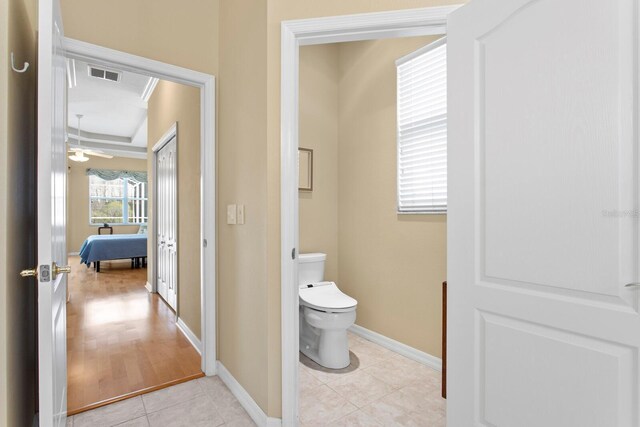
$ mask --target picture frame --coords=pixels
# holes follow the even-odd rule
[[[299,174],[298,189],[300,191],[313,191],[313,150],[305,148],[298,148],[298,170]]]

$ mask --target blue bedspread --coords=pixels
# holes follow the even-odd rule
[[[123,259],[147,256],[147,234],[115,234],[113,235],[93,235],[88,237],[83,244],[79,253],[82,263],[89,265],[93,262],[106,260]]]

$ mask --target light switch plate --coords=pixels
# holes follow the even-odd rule
[[[241,205],[237,205],[237,224],[242,225],[245,223],[245,209],[244,205],[240,204]]]
[[[232,225],[236,224],[237,222],[236,210],[236,206],[237,205],[233,204],[231,205],[227,205],[227,224]]]

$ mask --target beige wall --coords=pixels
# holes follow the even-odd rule
[[[397,215],[396,210],[396,75],[395,60],[437,39],[437,37],[418,37],[302,47],[300,57],[300,145],[314,149],[314,191],[310,193],[300,192],[300,251],[327,252],[326,279],[337,280],[341,289],[358,300],[357,324],[438,357],[441,353],[441,283],[446,278],[446,215]]]
[[[98,226],[89,226],[89,178],[86,174],[87,168],[140,171],[147,171],[147,165],[146,160],[115,157],[111,159],[91,157],[89,161],[81,163],[69,161],[68,188],[67,248],[69,252],[78,252],[82,244],[88,236],[98,234]],[[129,234],[138,232],[139,225],[121,226],[113,225],[114,234]]]
[[[216,75],[218,68],[218,16],[219,0],[132,0],[60,0],[62,10],[65,36],[172,64]]]
[[[177,140],[178,182],[178,315],[198,338],[201,336],[200,233],[200,92],[198,88],[160,80],[148,104],[148,170],[152,170],[154,159],[152,148],[174,123],[178,123]],[[155,234],[150,232],[148,242],[150,255],[155,244]],[[149,207],[152,213],[153,194],[151,191]],[[152,230],[154,220],[150,219],[148,228]],[[150,283],[152,270],[148,269]],[[154,184],[150,174],[150,187]]]
[[[31,426],[36,409],[37,380],[36,375],[36,282],[32,279],[21,279],[18,274],[21,269],[36,266],[35,167],[35,105],[37,66],[36,51],[36,2],[31,0],[0,0],[0,265],[2,269],[0,276],[0,426]],[[31,64],[27,72],[22,74],[12,72],[8,63],[9,52],[14,52],[20,67],[25,60]]]
[[[299,205],[300,253],[321,252],[328,254],[325,266],[325,280],[339,281],[338,274],[339,253],[338,248],[338,87],[339,80],[338,50],[336,45],[326,44],[300,48],[299,146],[313,149],[313,192],[299,191]]]
[[[441,357],[441,284],[446,278],[446,215],[397,215],[396,210],[396,149],[396,73],[395,60],[433,41],[436,37],[368,41],[342,44],[339,49],[340,80],[339,85],[339,184],[339,264],[340,288],[358,300],[357,324],[437,357]]]
[[[267,300],[266,205],[268,199],[266,178],[267,172],[266,156],[267,148],[265,143],[267,106],[266,69],[266,2],[261,0],[221,1],[220,22],[219,133],[218,150],[218,279],[218,307],[219,359],[247,391],[261,408],[266,411],[271,397],[268,391],[268,343],[267,311],[271,302]],[[226,225],[226,208],[227,204],[245,204],[245,225]]]

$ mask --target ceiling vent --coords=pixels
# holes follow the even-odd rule
[[[91,77],[94,77],[99,79],[117,82],[119,81],[121,76],[121,72],[103,69],[95,66],[89,65],[88,68],[88,72]]]

